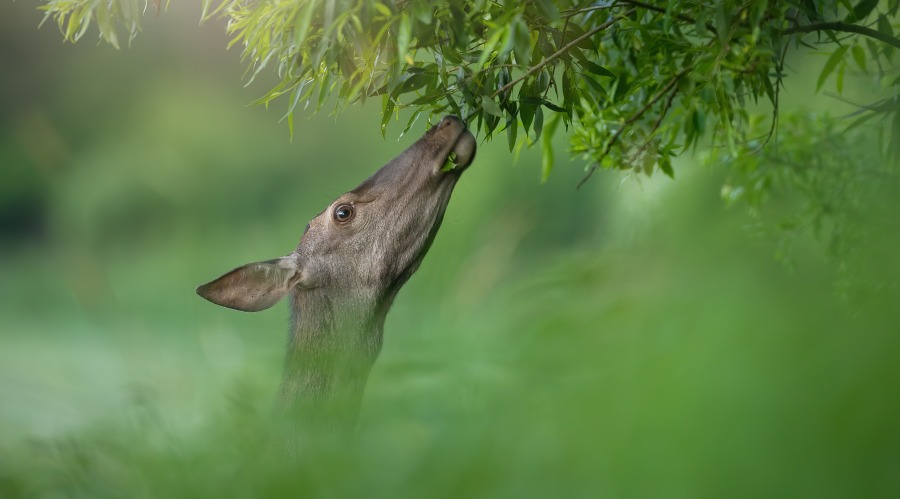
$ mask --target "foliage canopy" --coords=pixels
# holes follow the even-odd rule
[[[503,131],[511,150],[519,145],[541,143],[544,149],[543,179],[552,171],[550,140],[562,123],[570,136],[572,152],[585,157],[589,174],[600,167],[672,174],[671,158],[695,146],[707,132],[735,156],[748,145],[758,149],[775,132],[785,59],[792,48],[829,46],[833,50],[819,78],[818,88],[833,74],[840,92],[847,68],[875,73],[896,95],[900,78],[890,78],[895,49],[900,46],[892,28],[900,0],[802,0],[646,1],[628,0],[608,1],[532,0],[521,2],[397,0],[202,0],[202,17],[225,16],[232,44],[241,44],[251,79],[272,67],[281,80],[258,101],[264,103],[285,96],[289,125],[297,107],[318,109],[332,101],[337,108],[371,98],[381,99],[383,132],[402,108],[413,110],[404,131],[409,130],[421,115],[433,116],[451,112],[468,118],[487,137]],[[42,8],[59,26],[67,40],[77,41],[95,22],[103,39],[118,47],[117,25],[124,25],[131,38],[139,32],[142,12],[138,0],[47,0]],[[890,115],[899,130],[896,99],[887,99],[862,107],[858,121]],[[749,113],[748,102],[767,101],[775,111],[766,118]],[[160,0],[149,0],[154,9],[161,10]]]
[[[900,78],[894,65],[900,41],[894,33],[900,0],[734,0],[712,1],[684,0],[529,0],[522,2],[493,2],[482,0],[201,0],[202,19],[224,16],[232,45],[242,45],[250,82],[264,70],[273,70],[280,79],[257,102],[284,101],[290,131],[295,110],[333,105],[335,110],[371,99],[380,99],[382,133],[402,116],[405,134],[424,114],[429,120],[449,112],[462,116],[486,139],[502,133],[511,151],[537,144],[542,148],[542,179],[549,177],[553,167],[553,136],[566,130],[572,154],[584,158],[586,180],[601,167],[649,175],[658,171],[674,178],[673,158],[702,144],[710,161],[731,167],[721,195],[727,203],[744,202],[761,229],[772,228],[785,248],[798,235],[811,233],[826,244],[828,255],[843,262],[854,247],[872,238],[860,232],[858,222],[879,209],[868,202],[874,189],[900,194],[900,181],[896,169],[900,138]],[[860,105],[844,125],[819,116],[788,116],[782,110],[780,96],[791,52],[828,51],[815,91],[831,80],[840,95],[846,74],[862,73],[880,86],[881,94]],[[66,40],[77,41],[96,23],[102,40],[119,47],[118,28],[125,27],[131,40],[140,30],[140,19],[146,9],[163,10],[162,0],[150,0],[141,8],[138,0],[44,0],[45,19],[55,20]],[[766,224],[765,204],[778,196],[802,201],[788,217]]]

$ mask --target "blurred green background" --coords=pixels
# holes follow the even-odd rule
[[[285,305],[254,315],[215,307],[194,295],[193,287],[239,264],[282,255],[294,248],[308,219],[398,153],[426,128],[424,121],[397,142],[398,123],[381,138],[377,104],[338,115],[297,116],[292,142],[279,110],[248,106],[267,83],[242,87],[243,66],[217,22],[198,26],[199,4],[174,2],[166,14],[145,17],[144,32],[125,51],[85,41],[68,46],[29,1],[0,7],[0,172],[0,497],[209,497],[213,496],[422,497],[896,497],[900,490],[900,317],[893,232],[852,253],[859,262],[833,262],[811,234],[794,244],[791,271],[776,259],[778,238],[748,230],[745,210],[724,207],[719,192],[729,173],[683,157],[674,182],[666,178],[640,179],[607,172],[575,191],[582,169],[569,161],[560,142],[551,182],[540,185],[538,152],[526,150],[516,161],[501,141],[484,145],[456,190],[440,233],[418,273],[400,294],[387,320],[385,346],[370,379],[358,434],[287,460],[271,453],[262,436],[277,391],[287,324]],[[862,297],[835,292],[844,266],[870,269],[881,284]],[[815,70],[784,95],[788,106],[841,113],[839,101],[808,96]],[[873,227],[896,227],[896,203],[870,199]]]

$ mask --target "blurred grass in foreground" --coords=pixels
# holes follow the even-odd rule
[[[293,459],[281,454],[270,410],[279,367],[277,358],[262,368],[249,350],[242,369],[220,382],[225,396],[207,398],[204,421],[187,430],[170,422],[155,400],[152,386],[121,390],[134,396],[134,402],[72,434],[5,445],[0,482],[3,497],[208,497],[212,496],[381,497],[888,497],[900,490],[900,433],[896,392],[900,379],[897,292],[887,288],[881,296],[856,305],[836,298],[827,268],[810,264],[789,274],[771,259],[770,246],[749,242],[733,212],[705,211],[690,203],[677,203],[681,211],[655,214],[660,222],[632,242],[611,243],[602,251],[565,250],[506,279],[485,298],[457,313],[430,312],[428,300],[403,291],[388,321],[386,349],[370,381],[358,434],[312,442]],[[206,365],[175,365],[177,379],[203,378]],[[687,180],[684,197],[708,186]],[[179,345],[153,344],[149,357]],[[882,273],[897,276],[895,262],[884,262]],[[885,243],[895,243],[897,234],[885,234]]]

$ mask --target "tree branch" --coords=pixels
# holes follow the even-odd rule
[[[588,7],[573,9],[560,12],[562,16],[567,19],[575,16],[581,14],[588,13],[600,10],[605,10],[614,8],[617,5],[610,3],[612,4],[595,5]]]
[[[582,41],[611,26],[635,12],[636,8],[631,8],[622,14],[617,16],[602,24],[586,32],[582,35],[574,39],[549,56],[542,60],[541,62],[530,68],[521,76],[502,86],[491,95],[492,100],[502,93],[511,89],[515,86],[542,69],[548,64],[570,50]],[[472,111],[464,120],[467,122],[475,113],[480,107],[480,106]]]
[[[668,97],[665,102],[662,109],[652,127],[647,139],[644,143],[632,157],[632,160],[636,160],[638,156],[648,148],[652,141],[653,137],[659,129],[663,120],[671,107],[678,92],[677,85],[671,89]]]
[[[828,22],[796,26],[786,29],[781,34],[788,35],[802,33],[807,33],[823,31],[834,31],[859,34],[865,36],[875,39],[899,49],[900,49],[900,39],[885,34],[873,29],[867,27],[838,21],[834,22]]]
[[[774,93],[772,118],[770,128],[760,148],[764,148],[776,134],[778,125],[780,100],[780,89],[782,85],[782,76],[784,72],[784,66],[789,44],[785,43],[781,51],[780,57],[777,61],[776,70],[778,75],[775,84]],[[777,138],[775,145],[777,152]]]
[[[636,112],[624,121],[621,127],[613,134],[600,156],[601,161],[607,154],[608,155],[612,148],[619,140],[625,129],[641,118],[648,110],[671,91],[682,77],[694,68],[690,66],[683,69],[670,80],[662,90],[661,90]],[[599,160],[591,166],[587,173],[578,184],[576,189],[580,188],[596,171],[599,167]]]
[[[669,13],[666,7],[660,7],[644,2],[636,0],[620,0],[620,3],[626,4],[664,14]],[[696,24],[697,21],[692,17],[675,12],[674,17],[690,24]],[[717,34],[716,28],[710,23],[705,23],[705,27],[712,33]]]

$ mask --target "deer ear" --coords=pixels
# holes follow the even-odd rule
[[[225,307],[243,311],[252,312],[264,310],[276,304],[300,280],[300,269],[294,258],[287,256],[281,258],[248,264],[235,269],[216,279],[200,286],[196,290],[197,294],[209,301]]]

